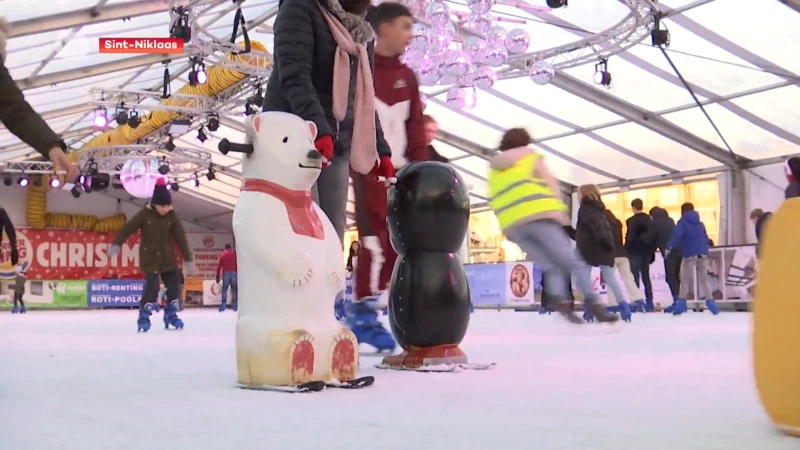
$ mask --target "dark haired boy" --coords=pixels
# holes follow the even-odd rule
[[[650,226],[651,220],[650,216],[644,212],[644,205],[642,199],[636,198],[630,204],[634,214],[626,220],[626,230],[625,248],[629,255],[630,264],[636,285],[644,284],[645,296],[645,301],[637,300],[632,306],[633,312],[652,312],[654,308],[652,286],[649,270],[655,256],[655,247],[643,239]]]
[[[385,2],[371,9],[366,17],[378,36],[374,51],[375,64],[374,71],[375,104],[385,138],[392,151],[391,159],[395,167],[399,169],[410,162],[429,160],[429,155],[425,138],[424,123],[418,83],[414,72],[399,60],[411,40],[413,19],[409,9],[399,3]],[[374,174],[363,175],[351,171],[356,205],[356,221],[360,242],[355,278],[355,301],[347,307],[346,315],[348,324],[360,343],[366,343],[380,351],[392,351],[396,345],[391,333],[378,321],[377,310],[385,307],[388,302],[388,289],[396,257],[391,245],[386,224],[387,204],[387,185],[375,178]]]

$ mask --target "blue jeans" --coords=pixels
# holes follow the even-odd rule
[[[227,304],[227,297],[228,287],[230,286],[232,293],[232,305],[238,305],[237,272],[224,272],[222,275],[222,287],[221,302],[223,305]]]
[[[598,302],[599,298],[593,289],[591,277],[591,269],[571,246],[570,240],[560,224],[551,220],[542,220],[519,225],[505,231],[506,237],[520,247],[526,254],[528,259],[541,267],[544,275],[544,281],[547,285],[548,292],[560,302],[566,301],[570,275],[575,277],[576,286],[581,293],[585,303],[589,304]]]
[[[606,286],[613,294],[618,303],[624,302],[625,300],[622,290],[616,278],[616,271],[615,267],[609,266],[605,266],[601,265],[599,268],[606,285]],[[630,299],[631,301],[635,301],[637,299]]]

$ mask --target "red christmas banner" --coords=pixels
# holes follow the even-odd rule
[[[17,228],[17,245],[19,256],[19,263],[27,272],[28,279],[55,280],[82,280],[112,278],[142,278],[139,268],[139,247],[140,237],[139,232],[132,236],[121,247],[120,253],[113,258],[107,257],[107,251],[114,237],[115,233],[100,233],[91,231],[58,229],[38,230],[26,228]],[[0,251],[0,279],[9,279],[15,276],[15,269],[11,264],[11,249],[8,240],[4,237]]]
[[[121,247],[120,253],[113,258],[107,257],[107,251],[116,233],[100,233],[91,231],[58,229],[36,230],[28,228],[17,228],[17,245],[19,256],[19,264],[26,268],[28,279],[51,280],[85,280],[109,278],[136,279],[143,277],[139,270],[139,249],[140,237],[139,233],[132,235]],[[224,244],[233,244],[233,236],[228,233],[202,232],[188,232],[187,239],[190,249],[196,261],[193,273],[187,274],[188,278],[213,279],[218,259],[224,249]],[[10,264],[11,249],[7,238],[4,238],[0,250],[0,279],[10,279],[15,277],[15,268]],[[175,250],[179,263],[183,260],[176,244]]]

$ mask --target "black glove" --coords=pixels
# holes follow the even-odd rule
[[[16,266],[19,262],[19,258],[18,251],[16,245],[12,245],[11,248],[11,260],[12,266]]]

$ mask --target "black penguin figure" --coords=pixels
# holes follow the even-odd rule
[[[466,355],[458,347],[466,333],[470,317],[470,296],[465,271],[458,253],[466,237],[469,222],[470,204],[468,191],[462,179],[451,166],[438,162],[415,162],[399,170],[395,185],[389,189],[387,220],[392,244],[398,255],[393,273],[389,300],[390,326],[397,341],[404,350],[402,354],[386,357],[383,362],[385,366],[397,368],[416,368],[427,365],[467,363]]]

